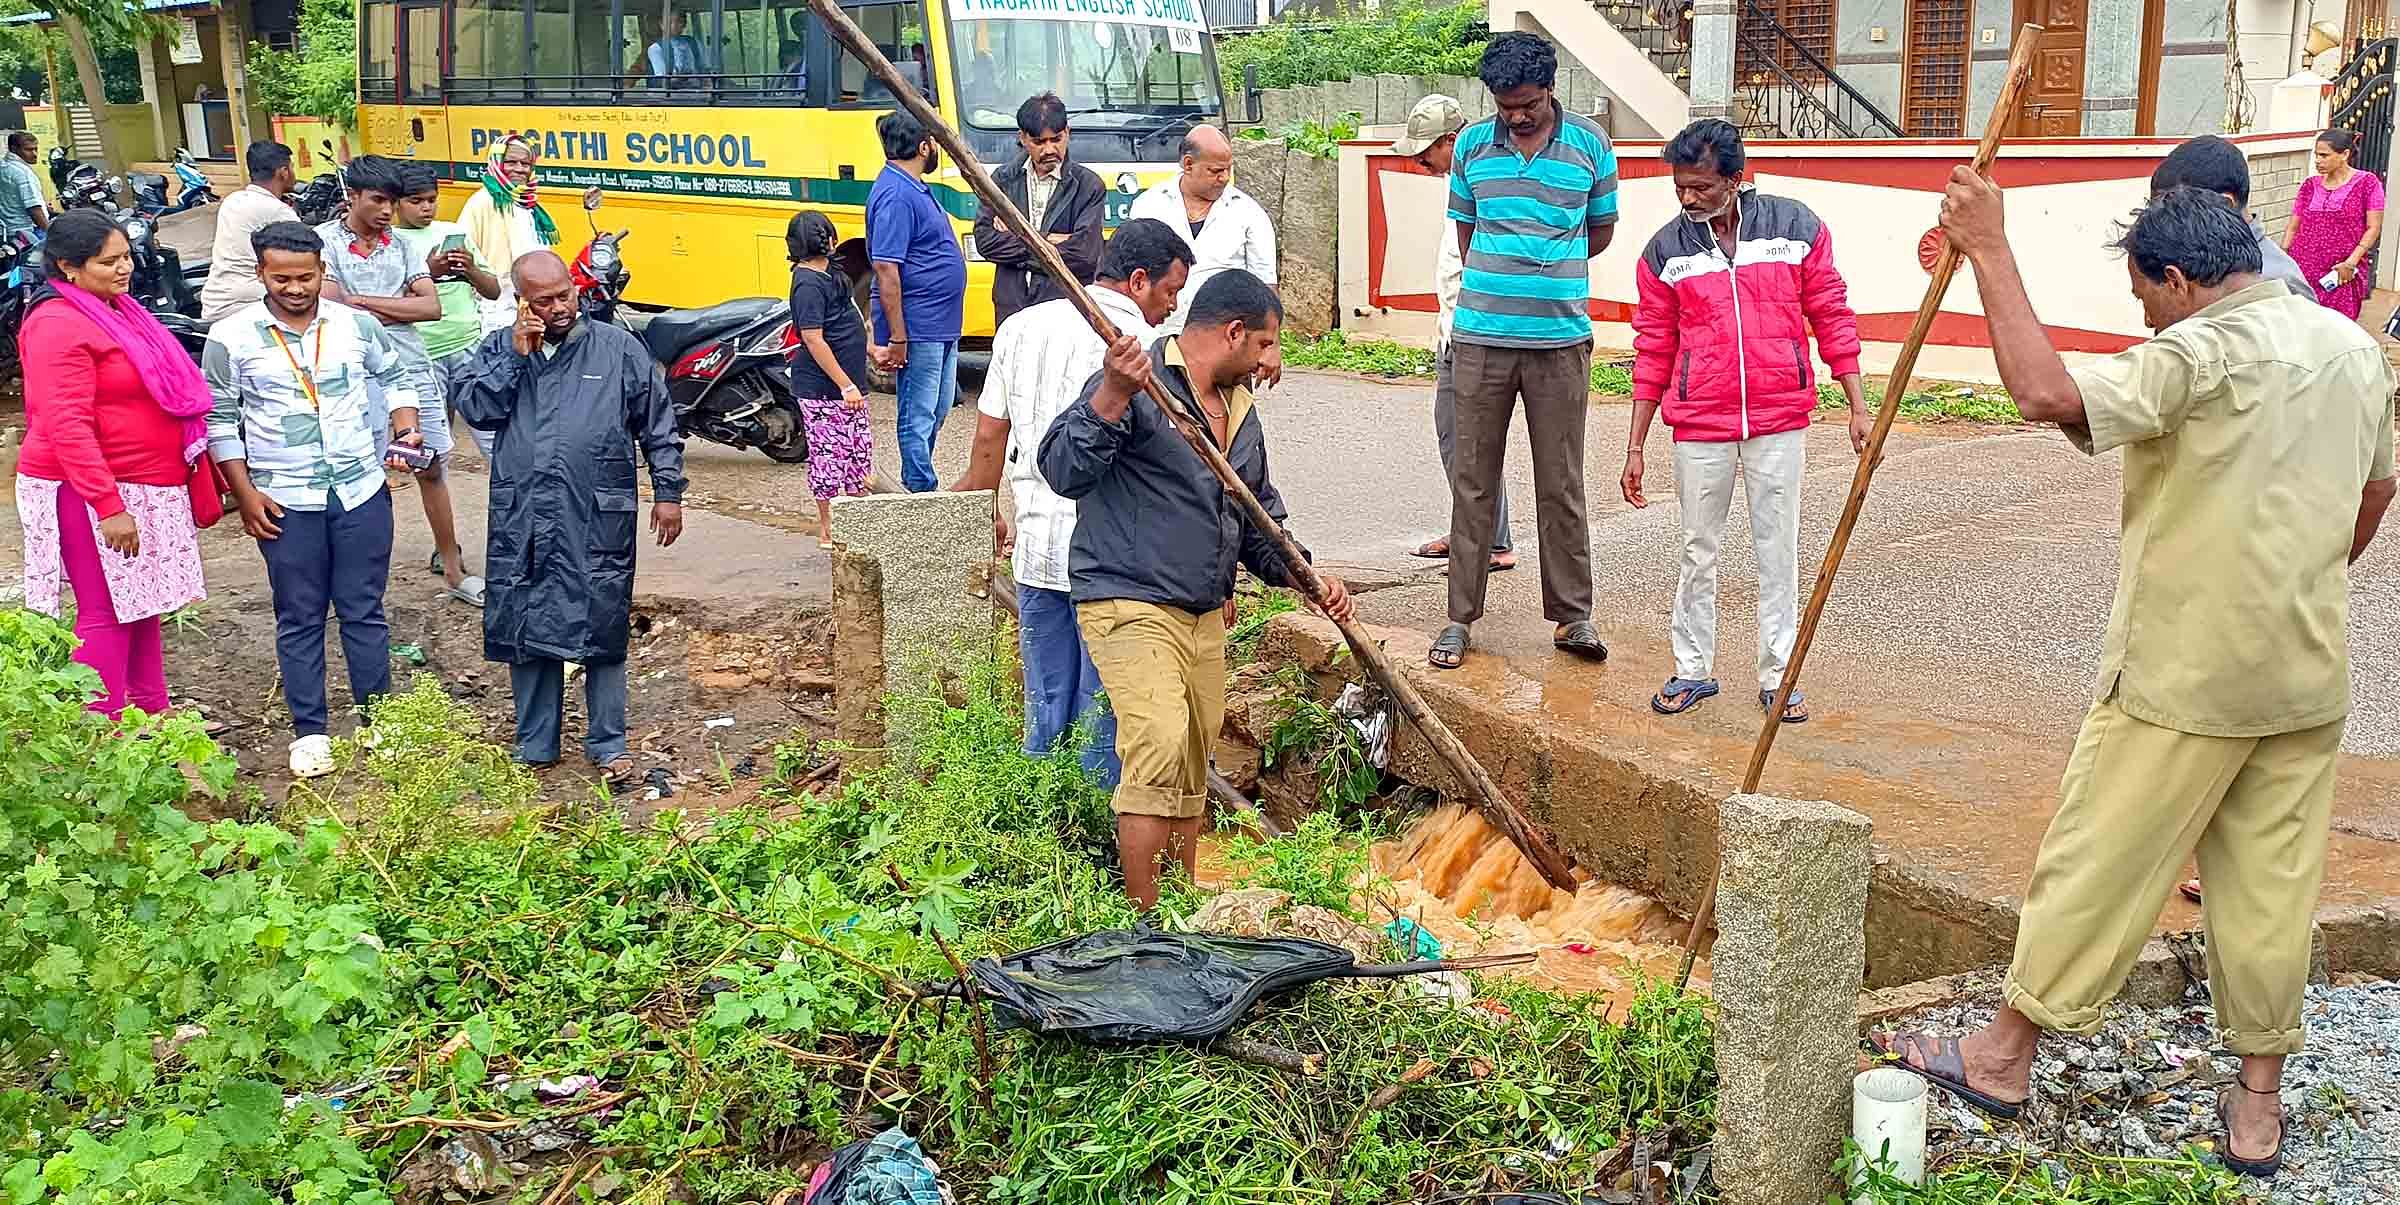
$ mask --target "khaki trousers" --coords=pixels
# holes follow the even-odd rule
[[[2129,716],[2110,699],[2095,704],[2087,714],[2062,783],[2061,804],[2039,850],[2004,991],[2007,1003],[2044,1028],[2086,1034],[2100,1027],[2103,1005],[2121,988],[2185,863],[2196,850],[2204,890],[2208,975],[2223,1042],[2236,1055],[2286,1055],[2302,1047],[2302,998],[2311,952],[2312,920],[2323,874],[2342,722],[2264,738],[2208,738],[2157,726]]]
[[[1197,613],[1135,600],[1105,600],[1078,604],[1077,615],[1084,642],[1116,719],[1117,749],[1123,769],[1111,805],[1119,814],[1180,819],[1204,817],[1208,802],[1206,777],[1211,750],[1223,721],[1226,694],[1225,629],[1221,608]]]
[[[1544,614],[1555,624],[1590,619],[1592,608],[1592,565],[1584,486],[1584,438],[1589,409],[1591,344],[1549,349],[1501,348],[1453,342],[1450,369],[1455,393],[1455,456],[1451,469],[1452,496],[1448,600],[1449,621],[1472,624],[1483,615],[1491,549],[1494,545],[1509,423],[1520,396],[1523,401],[1534,468]]]

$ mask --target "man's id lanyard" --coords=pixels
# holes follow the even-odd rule
[[[313,411],[321,413],[321,399],[314,377],[321,358],[324,329],[324,325],[321,320],[317,325],[315,344],[309,366],[303,370],[290,344],[285,339],[279,324],[269,324],[270,333],[286,356],[300,383]]]

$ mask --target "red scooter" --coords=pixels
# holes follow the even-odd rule
[[[737,448],[756,448],[778,462],[801,463],[809,457],[804,423],[791,391],[788,363],[800,345],[785,300],[763,297],[741,298],[703,309],[644,313],[622,302],[631,281],[619,248],[630,232],[602,232],[592,216],[602,202],[601,189],[587,189],[582,202],[593,237],[570,265],[586,319],[617,325],[641,337],[654,360],[663,365],[680,432]]]

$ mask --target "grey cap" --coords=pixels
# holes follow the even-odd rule
[[[1392,152],[1405,156],[1416,156],[1441,139],[1463,128],[1464,120],[1459,101],[1446,95],[1434,94],[1422,98],[1411,110],[1404,135],[1393,143]]]

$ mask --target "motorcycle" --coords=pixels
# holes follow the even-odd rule
[[[219,200],[210,181],[199,171],[189,149],[178,148],[172,167],[183,188],[182,196],[172,205],[167,204],[167,178],[155,173],[135,173],[130,176],[136,212],[154,220]]]
[[[336,173],[327,172],[316,175],[288,198],[300,221],[313,227],[335,220],[347,211],[347,195]]]
[[[200,309],[199,284],[184,269],[178,251],[157,241],[156,221],[138,212],[125,210],[115,200],[123,181],[102,175],[95,166],[71,162],[60,190],[61,209],[89,208],[98,210],[117,224],[133,252],[134,274],[128,291],[174,333],[179,342],[197,361],[205,345],[207,329],[198,319]]]
[[[780,463],[802,463],[809,457],[804,423],[791,391],[788,362],[800,345],[784,301],[774,298],[743,298],[699,310],[675,310],[653,315],[634,310],[621,301],[631,279],[619,249],[630,232],[601,232],[594,217],[603,196],[597,187],[585,192],[583,204],[593,237],[570,265],[586,320],[617,325],[639,336],[665,373],[680,432],[737,448],[756,448]]]
[[[0,281],[6,286],[0,289],[0,377],[15,376],[19,366],[18,336],[27,306],[34,291],[42,282],[42,270],[31,233],[19,233],[0,240]]]

